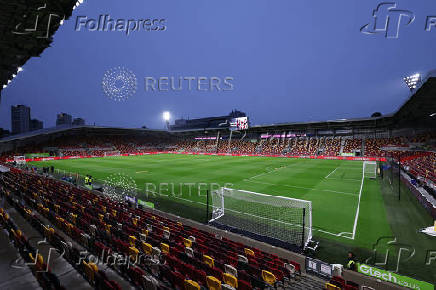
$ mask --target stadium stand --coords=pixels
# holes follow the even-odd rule
[[[352,153],[356,151],[362,151],[362,139],[358,139],[349,138],[345,139],[345,145],[343,149],[343,153]]]
[[[2,179],[0,189],[10,203],[31,222],[33,226],[41,230],[53,246],[58,246],[65,242],[54,228],[47,228],[41,219],[46,219],[78,244],[96,256],[114,258],[116,252],[127,258],[127,265],[109,265],[124,278],[133,284],[147,289],[183,289],[187,285],[193,289],[214,284],[224,287],[240,285],[239,289],[262,289],[270,287],[280,287],[296,289],[321,289],[323,282],[306,277],[302,277],[300,264],[293,261],[286,260],[240,243],[208,233],[142,210],[129,208],[125,205],[58,181],[12,168]],[[73,264],[79,264],[78,270],[87,280],[92,285],[99,289],[120,289],[119,283],[108,279],[104,271],[99,270],[98,263],[89,258],[80,260],[77,249],[69,247],[67,258]],[[13,201],[21,197],[24,203]]]

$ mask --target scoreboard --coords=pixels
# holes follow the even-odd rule
[[[247,130],[249,127],[248,117],[240,117],[238,118],[233,118],[230,122],[230,130],[234,131],[241,130]]]

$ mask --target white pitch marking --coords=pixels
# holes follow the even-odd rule
[[[325,177],[326,179],[330,177],[329,176],[335,172],[339,167],[336,168],[332,171]]]
[[[352,239],[354,240],[356,233],[358,219],[360,208],[360,204],[363,187],[364,181],[364,167],[362,170],[362,179],[359,194],[358,204],[356,212],[355,220],[353,228]]]
[[[264,182],[257,181],[251,180],[246,180],[246,182],[250,182],[262,184],[276,186],[283,186],[293,188],[303,189],[307,190],[311,190],[311,191],[315,190],[329,192],[338,193],[352,196],[356,196],[356,194],[354,193],[344,192],[331,190],[323,189],[309,188],[297,186],[290,185],[284,184],[276,184]]]
[[[257,178],[257,177],[272,173],[282,169],[284,169],[297,164],[298,163],[292,163],[290,164],[282,167],[276,168],[272,170],[265,172],[259,174],[248,178],[248,180],[251,179]],[[266,169],[268,170],[268,166]]]

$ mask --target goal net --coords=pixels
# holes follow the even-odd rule
[[[211,193],[212,209],[212,217],[209,222],[216,225],[251,237],[260,240],[281,246],[285,246],[292,245],[293,247],[304,248],[312,238],[312,209],[311,202],[287,197],[275,196],[247,191],[227,188],[222,188]]]
[[[26,157],[24,156],[14,156],[14,161],[17,165],[21,165],[26,164]]]
[[[363,168],[363,174],[365,178],[377,179],[376,178],[377,174],[377,165],[376,161],[364,161]]]
[[[120,156],[121,154],[121,152],[119,151],[108,151],[104,152],[104,154],[105,158],[107,156]]]

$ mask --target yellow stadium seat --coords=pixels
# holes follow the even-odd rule
[[[142,242],[142,246],[143,252],[147,255],[152,255],[152,245],[148,243]]]
[[[238,287],[238,281],[236,277],[232,275],[227,273],[223,273],[223,279],[224,283],[229,285],[237,289]]]
[[[187,290],[200,290],[200,287],[198,283],[194,281],[190,280],[185,280],[184,285],[185,286],[184,289]]]
[[[112,225],[108,224],[105,225],[105,230],[107,234],[110,234]]]
[[[29,256],[31,260],[35,265],[35,267],[37,271],[42,270],[43,263],[43,259],[42,255],[38,254],[37,253],[36,260],[35,259],[31,253],[29,253]]]
[[[162,253],[167,254],[169,254],[170,250],[169,245],[165,243],[161,243],[161,249]]]
[[[193,248],[192,247],[192,241],[189,239],[184,238],[184,243],[185,247]]]
[[[77,214],[71,213],[71,222],[74,224],[76,224],[77,218]]]
[[[254,251],[250,250],[252,249],[244,248],[244,253],[249,256],[253,256],[254,258],[255,254]]]
[[[72,235],[72,231],[74,227],[73,224],[69,223],[66,223],[66,230],[67,234],[71,236]]]
[[[214,259],[212,257],[205,255],[203,255],[203,262],[209,266],[211,268],[215,267],[214,266]]]
[[[94,263],[90,262],[89,265],[93,270],[95,273],[98,272],[98,266]]]
[[[137,248],[133,247],[129,247],[129,253],[131,261],[136,262],[138,258],[139,250]]]
[[[206,279],[207,286],[209,290],[220,290],[222,289],[221,285],[221,281],[216,278],[213,276],[207,276]]]
[[[137,244],[136,243],[137,238],[134,236],[129,236],[129,242],[131,247],[133,247]]]
[[[262,270],[262,277],[264,281],[268,284],[272,286],[274,286],[275,282],[276,282],[276,278],[274,274],[268,271],[264,270]]]
[[[91,263],[88,264],[86,261],[83,261],[84,269],[85,274],[89,282],[92,284],[94,283],[94,267],[93,267],[90,265]]]
[[[325,289],[330,290],[341,290],[341,287],[339,287],[333,284],[327,283],[325,285]]]

